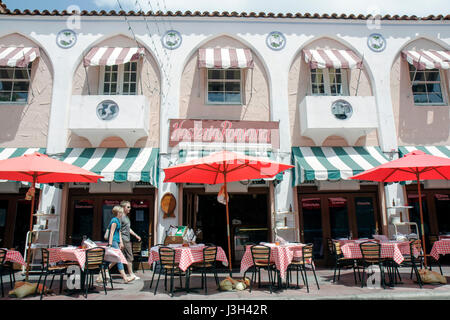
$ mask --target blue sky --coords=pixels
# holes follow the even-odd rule
[[[271,0],[118,0],[125,10],[135,9],[137,1],[144,10],[181,11],[208,11],[267,12],[281,13],[292,12],[308,13],[368,14],[390,14],[426,16],[430,14],[437,15],[441,14],[445,15],[450,14],[450,0],[341,0],[337,1],[327,0],[281,0],[275,1]],[[63,10],[72,5],[78,6],[83,10],[118,10],[117,0],[2,0],[11,9],[34,9]]]

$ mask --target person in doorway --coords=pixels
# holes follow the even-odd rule
[[[120,204],[123,209],[124,213],[121,219],[121,228],[120,230],[123,243],[122,251],[124,255],[128,262],[127,266],[129,275],[131,280],[135,280],[141,279],[133,273],[133,255],[131,239],[131,235],[135,237],[140,243],[141,237],[134,232],[131,228],[131,222],[130,224],[129,214],[131,210],[131,205],[129,201],[124,200]]]
[[[119,249],[123,249],[123,242],[120,230],[121,230],[121,219],[124,213],[124,209],[120,206],[114,206],[112,210],[113,217],[111,220],[108,228],[110,231],[108,242],[108,245],[114,248]],[[117,265],[120,273],[123,279],[124,283],[128,283],[134,280],[131,277],[127,277],[126,273],[125,273],[123,264],[120,262],[118,262]],[[109,270],[116,264],[112,262],[109,266]]]

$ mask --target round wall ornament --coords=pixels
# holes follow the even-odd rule
[[[370,49],[375,52],[379,52],[383,51],[386,47],[386,41],[382,35],[378,33],[374,33],[368,36],[367,44]]]
[[[64,29],[59,32],[56,37],[56,41],[57,45],[61,48],[66,49],[73,47],[77,41],[77,37],[76,32],[70,29]]]
[[[286,43],[286,39],[284,35],[280,32],[276,31],[270,32],[266,39],[266,43],[269,48],[273,50],[280,50],[284,48]]]
[[[351,104],[345,100],[340,99],[338,100],[337,100],[332,103],[331,110],[333,114],[336,118],[340,120],[344,120],[348,119],[352,116],[353,110]]]
[[[111,100],[104,100],[97,105],[96,110],[97,115],[100,120],[107,121],[112,120],[117,117],[117,116],[119,112],[119,107],[117,103]]]
[[[175,217],[174,211],[176,207],[176,199],[172,193],[168,192],[166,193],[165,193],[161,199],[161,208],[164,213],[164,218]]]
[[[181,45],[182,41],[182,37],[180,33],[178,31],[172,30],[168,30],[163,36],[161,40],[164,47],[171,50],[177,49]]]

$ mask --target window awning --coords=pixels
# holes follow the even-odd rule
[[[237,68],[253,68],[254,65],[251,50],[247,49],[229,48],[208,48],[204,49],[199,49],[198,58],[198,68],[216,68],[220,69]]]
[[[33,61],[40,56],[39,48],[31,47],[0,47],[0,66],[5,67],[17,67],[22,68],[27,67],[28,64]]]
[[[93,47],[88,53],[85,57],[83,61],[85,67],[92,66],[106,66],[119,65],[138,60],[145,54],[145,49],[136,47],[132,48],[110,47]]]
[[[384,155],[379,147],[292,147],[292,156],[295,167],[294,176],[294,185],[299,185],[305,181],[320,180],[334,180],[347,179],[354,175],[382,164],[389,161]]]
[[[64,154],[55,158],[101,175],[105,177],[98,181],[109,182],[123,182],[127,181],[132,182],[139,182],[137,181],[147,182],[156,187],[158,186],[159,172],[159,148],[68,148]],[[46,148],[0,148],[0,160],[17,157],[27,154],[32,154],[33,152],[46,153]]]
[[[399,146],[399,157],[403,157],[406,154],[415,150],[419,150],[424,152],[430,155],[447,158],[450,158],[450,146]]]
[[[450,51],[423,50],[403,50],[402,53],[402,57],[407,60],[408,63],[415,66],[417,70],[434,69],[450,69]]]
[[[303,53],[305,61],[309,64],[311,69],[338,68],[353,69],[362,67],[362,59],[357,56],[353,51],[349,50],[327,49],[319,49],[315,50],[311,49],[304,49]]]

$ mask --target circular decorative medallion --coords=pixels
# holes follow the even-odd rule
[[[112,119],[116,118],[119,112],[119,107],[117,103],[111,100],[105,100],[103,101],[97,105],[96,112],[99,119],[106,121],[112,120]]]
[[[172,50],[176,49],[180,46],[182,41],[182,37],[180,33],[177,31],[173,30],[169,30],[163,35],[162,39],[162,43],[165,48]]]
[[[375,52],[380,52],[384,50],[386,46],[386,41],[382,35],[377,33],[374,33],[368,36],[367,44],[370,49]]]
[[[164,194],[161,200],[161,208],[165,215],[164,214],[164,218],[173,217],[175,217],[174,212],[174,211],[176,207],[176,199],[172,193],[168,192],[169,193]]]
[[[331,110],[333,114],[337,119],[344,120],[349,119],[352,115],[353,112],[352,107],[350,103],[344,100],[340,99],[341,100],[337,100],[332,103]]]
[[[77,41],[77,36],[74,30],[66,29],[61,31],[57,34],[56,41],[58,46],[64,49],[67,49],[73,47]]]
[[[286,43],[286,39],[284,35],[281,32],[275,31],[269,34],[266,39],[266,43],[268,47],[274,50],[279,50],[283,49]]]

